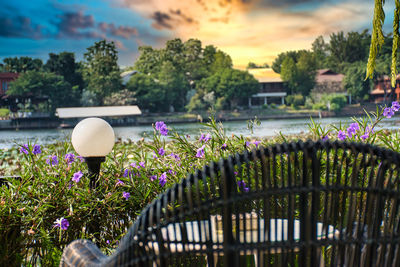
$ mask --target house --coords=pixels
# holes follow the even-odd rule
[[[5,95],[6,91],[8,90],[9,84],[12,80],[13,81],[18,78],[19,74],[18,73],[4,72],[0,72],[0,96]]]
[[[251,96],[248,100],[248,104],[249,108],[265,105],[272,103],[279,104],[285,104],[284,99],[287,94],[285,84],[281,79],[279,74],[274,72],[271,68],[259,68],[255,69],[249,69],[248,72],[254,76],[258,80],[260,87],[258,93]]]
[[[351,100],[351,95],[347,94],[347,92],[342,83],[345,75],[335,72],[329,69],[321,69],[317,70],[315,78],[315,87],[311,90],[311,94],[315,98],[321,98],[325,94],[342,94],[348,96],[350,104]]]
[[[386,97],[388,97],[391,92],[391,80],[389,76],[385,75],[384,76],[378,79],[377,80],[374,85],[374,89],[370,92],[371,101],[375,103],[379,103],[384,102],[386,101]],[[395,98],[398,102],[400,99],[400,74],[398,74],[396,80],[396,85],[394,93],[395,93]],[[386,91],[386,96],[385,94]]]

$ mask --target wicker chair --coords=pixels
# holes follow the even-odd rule
[[[400,154],[371,145],[323,141],[314,142],[310,141],[276,145],[235,155],[210,164],[168,190],[144,209],[124,238],[114,255],[107,257],[90,241],[76,240],[65,248],[60,266],[190,266],[222,266],[400,266],[400,209],[399,174]]]

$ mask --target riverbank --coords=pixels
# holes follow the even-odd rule
[[[115,127],[122,126],[144,126],[151,125],[156,121],[163,121],[176,124],[183,123],[187,123],[206,122],[211,115],[218,121],[224,122],[233,121],[247,121],[256,117],[260,120],[281,120],[309,118],[351,117],[354,116],[361,116],[365,114],[365,110],[369,112],[376,110],[376,105],[371,103],[360,105],[361,104],[349,105],[343,108],[341,112],[337,113],[329,111],[318,111],[303,109],[295,109],[288,107],[281,107],[275,108],[226,111],[210,112],[205,111],[189,113],[185,112],[163,113],[149,113],[134,117],[112,119],[108,121]],[[74,127],[78,120],[66,122],[58,118],[40,117],[34,118],[20,118],[5,120],[0,120],[0,130],[20,130],[43,129],[70,128]]]

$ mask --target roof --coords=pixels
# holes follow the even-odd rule
[[[344,75],[339,73],[337,73],[329,69],[319,69],[321,70],[317,70],[316,76],[315,78],[317,83],[332,82],[342,82]]]
[[[275,72],[270,68],[257,68],[255,69],[248,69],[248,72],[254,76],[259,82],[260,83],[283,82],[282,81],[281,77],[280,79],[280,74],[279,74]]]
[[[14,79],[12,78],[17,78],[19,75],[19,73],[4,72],[0,72],[0,78],[10,78]]]
[[[133,75],[139,72],[135,70],[130,70],[132,71],[126,71],[120,74],[120,75],[122,79],[122,82],[125,86],[127,84],[131,77]]]
[[[96,117],[110,117],[125,116],[140,115],[141,113],[140,109],[135,105],[130,106],[113,106],[91,107],[83,107],[61,108],[56,108],[56,115],[60,118],[73,118]]]

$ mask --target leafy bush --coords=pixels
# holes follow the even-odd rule
[[[8,109],[3,109],[5,108],[1,109],[0,110],[0,117],[8,117],[10,113],[10,110]]]
[[[328,105],[329,102],[331,112],[332,111],[337,112],[338,112],[347,104],[347,100],[346,96],[339,94],[332,94],[328,95],[324,95],[322,98],[322,102],[326,103]]]
[[[285,98],[287,105],[289,105],[296,108],[302,105],[304,105],[304,96],[300,94],[296,94],[294,95],[290,95]]]

